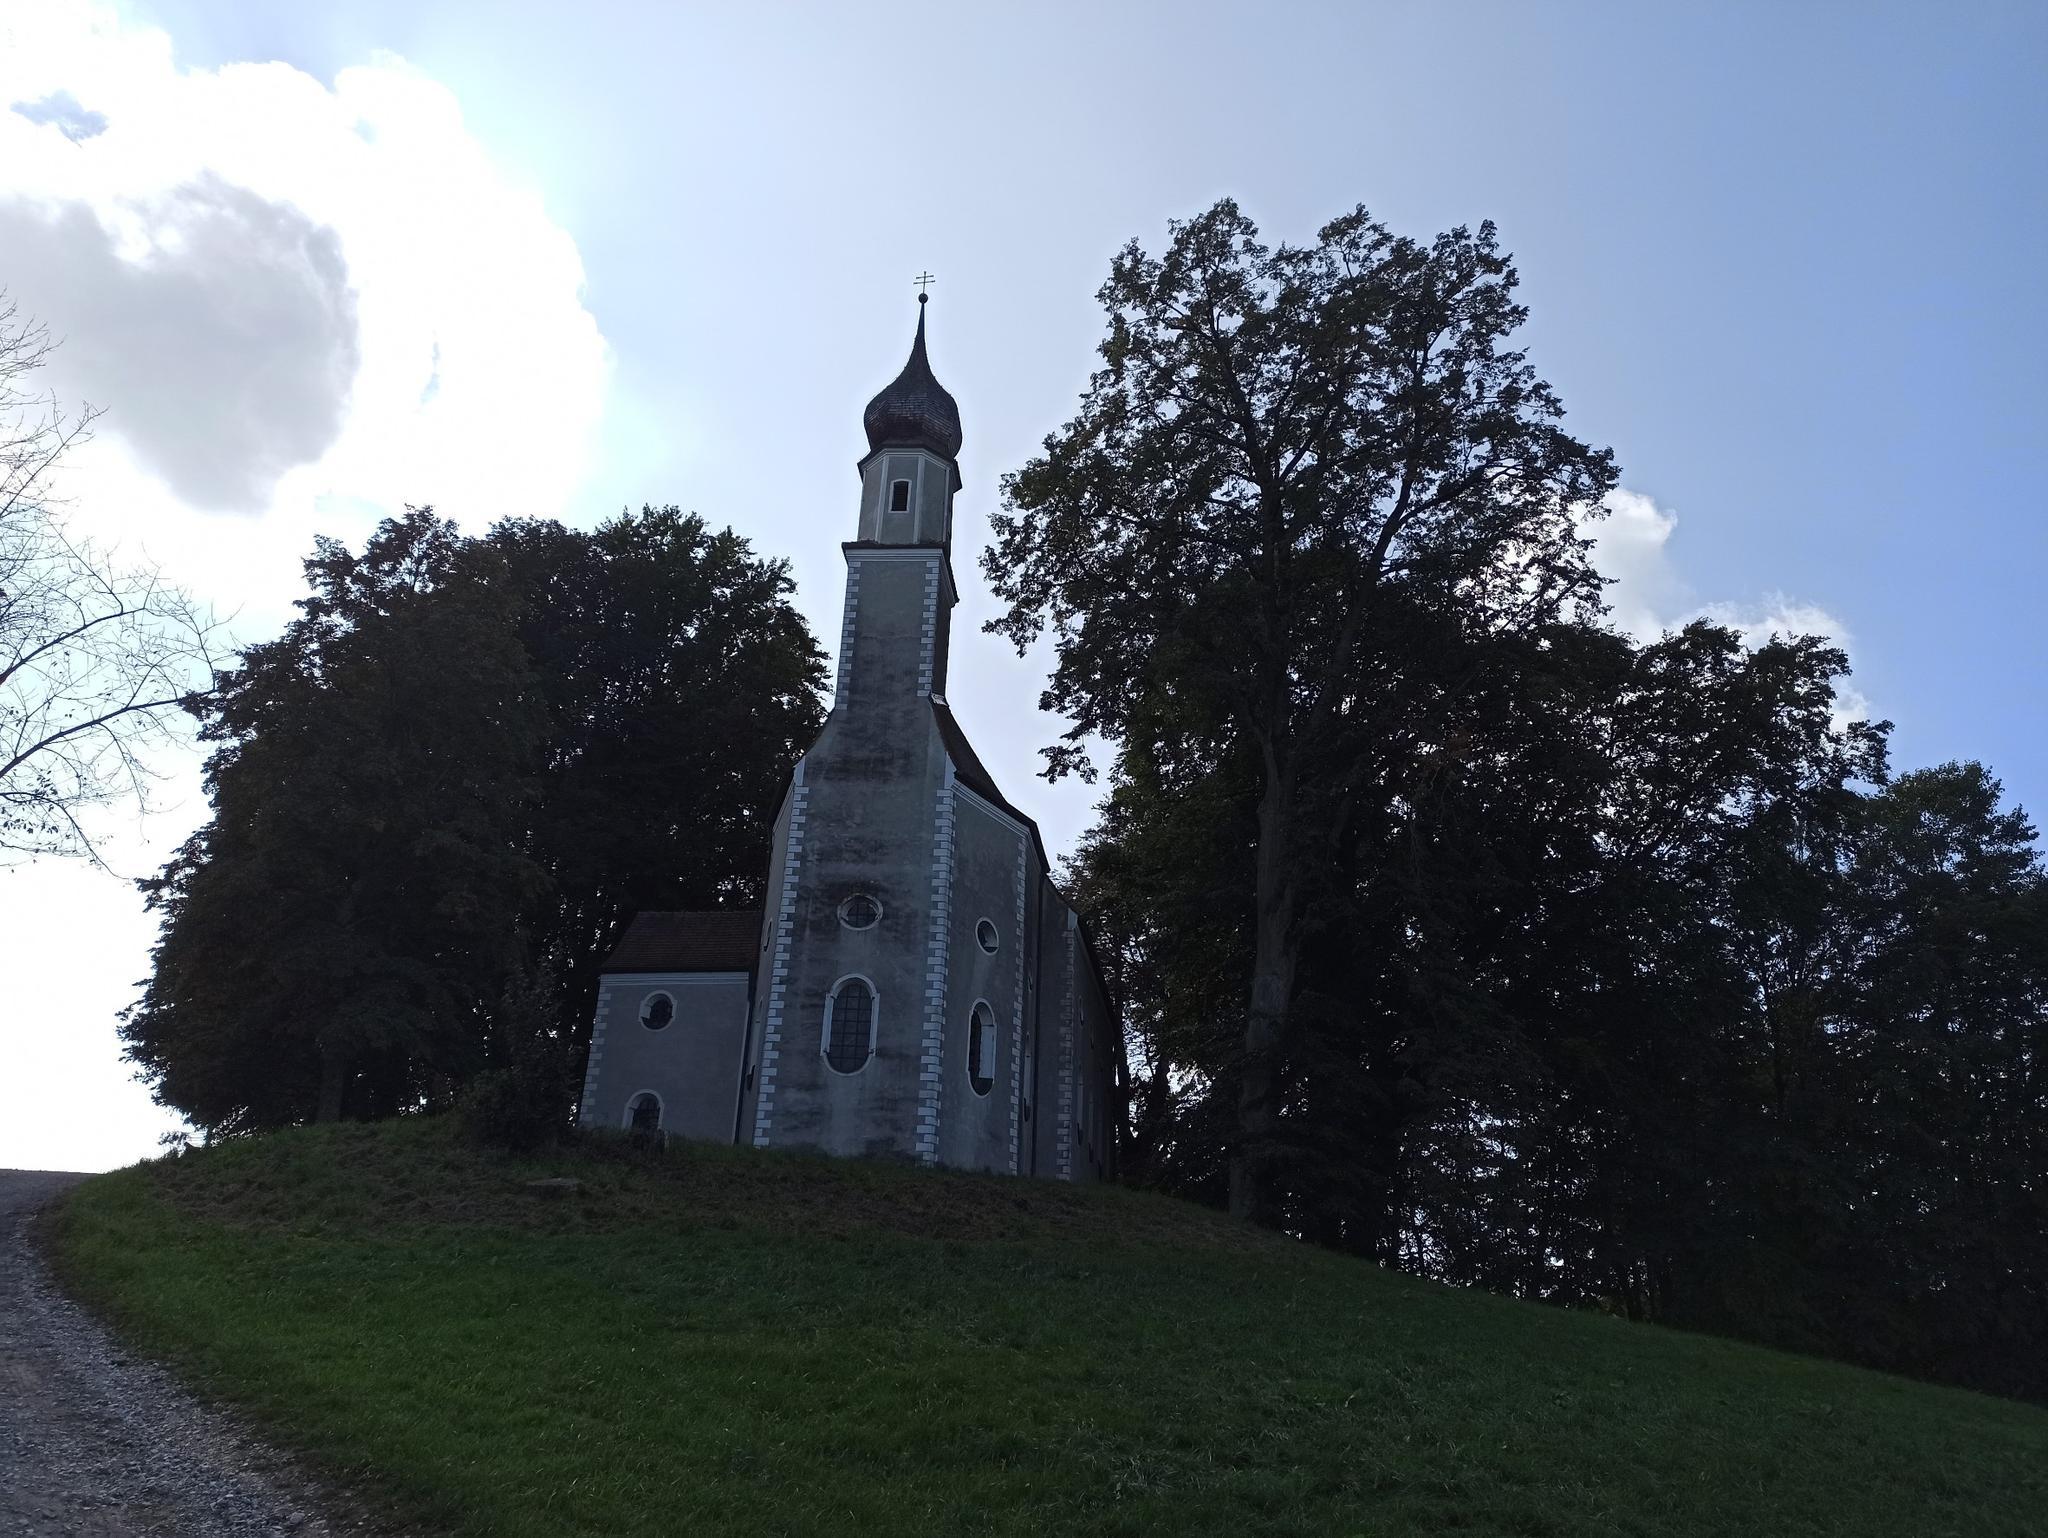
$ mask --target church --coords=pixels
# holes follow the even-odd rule
[[[603,966],[579,1119],[583,1125],[658,1130],[688,1138],[908,1159],[930,1164],[1085,1182],[1114,1173],[1111,1101],[1116,1023],[1078,915],[1053,884],[1037,825],[1006,800],[955,720],[946,698],[949,616],[958,598],[950,551],[962,434],[957,404],[930,371],[922,294],[915,340],[903,371],[867,405],[855,537],[842,544],[847,573],[833,705],[816,741],[796,763],[776,816],[763,911],[640,912]]]

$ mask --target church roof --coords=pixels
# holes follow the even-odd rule
[[[865,411],[863,422],[871,453],[886,447],[920,447],[951,461],[957,458],[963,439],[957,403],[932,374],[926,353],[924,295],[920,295],[919,319],[911,355],[899,375],[870,401]]]
[[[948,705],[935,697],[929,701],[943,742],[954,765],[956,777],[976,793],[1020,821],[1031,823],[1031,819],[1013,806],[1004,798],[986,767],[982,764]]]
[[[752,972],[756,961],[763,917],[762,909],[744,910],[649,911],[636,913],[616,947],[600,969],[604,973],[665,972]]]
[[[1009,802],[1001,793],[992,776],[982,763],[950,709],[942,700],[934,697],[929,700],[942,742],[953,765],[957,780],[973,792],[1025,826],[1037,850],[1041,868],[1050,874],[1051,868],[1036,821]]]

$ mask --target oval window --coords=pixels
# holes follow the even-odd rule
[[[984,918],[978,923],[976,931],[977,942],[986,953],[993,954],[999,949],[999,935],[997,929],[990,920]]]
[[[882,912],[881,904],[870,894],[858,893],[846,899],[839,907],[839,918],[844,926],[856,930],[864,930],[872,927],[878,922]]]
[[[653,1032],[667,1028],[674,1018],[674,1002],[671,996],[663,991],[649,995],[642,1003],[640,1017],[642,1025]]]
[[[865,980],[857,977],[842,980],[826,1001],[825,1011],[823,1051],[829,1065],[837,1072],[851,1074],[863,1068],[873,1053],[875,1030],[875,995]]]
[[[971,1011],[968,1047],[968,1074],[971,1088],[978,1096],[986,1096],[992,1089],[996,1056],[995,1023],[992,1012],[986,1002],[977,1002]]]

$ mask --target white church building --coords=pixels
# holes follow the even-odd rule
[[[833,705],[814,745],[797,761],[776,820],[763,911],[641,912],[603,966],[579,1120],[587,1125],[655,1129],[690,1138],[902,1158],[970,1169],[1089,1181],[1113,1173],[1111,1104],[1116,1023],[1076,913],[1053,885],[1036,825],[1007,801],[968,743],[945,699],[950,614],[958,598],[950,557],[961,432],[957,406],[928,365],[922,294],[916,338],[904,370],[867,405],[856,536],[842,545],[848,571]]]

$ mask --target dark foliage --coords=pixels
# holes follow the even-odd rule
[[[1306,249],[1268,252],[1227,202],[1175,231],[1161,259],[1127,250],[1102,291],[1110,332],[1080,413],[1016,476],[985,567],[1012,608],[999,627],[1022,641],[1050,627],[1059,653],[1049,700],[1077,723],[1051,768],[1074,768],[1085,732],[1114,743],[1114,787],[1072,873],[1124,1008],[1130,1076],[1123,1166],[1135,1179],[1238,1210],[1326,1245],[1448,1281],[1763,1340],[2014,1394],[2048,1398],[2048,895],[2031,828],[1977,765],[1951,765],[1886,782],[1885,727],[1837,720],[1842,654],[1812,637],[1755,647],[1707,623],[1641,646],[1604,628],[1571,509],[1612,483],[1610,463],[1557,431],[1558,404],[1502,340],[1522,316],[1490,230],[1407,243],[1354,214]]]
[[[575,1107],[575,1059],[552,1017],[560,995],[551,975],[514,978],[492,1017],[498,1049],[495,1061],[464,1084],[456,1100],[456,1116],[465,1136],[475,1145],[523,1155],[552,1145],[569,1130]]]
[[[1325,852],[1379,819],[1421,743],[1439,741],[1470,680],[1427,644],[1436,632],[1531,633],[1598,592],[1575,518],[1614,484],[1612,458],[1563,432],[1561,403],[1509,341],[1526,314],[1514,297],[1517,278],[1491,227],[1454,230],[1425,245],[1392,234],[1359,210],[1329,223],[1309,247],[1268,247],[1228,200],[1174,229],[1163,257],[1128,246],[1101,291],[1109,331],[1078,415],[1006,482],[984,571],[1009,611],[992,625],[1022,647],[1050,626],[1058,660],[1045,703],[1073,720],[1067,743],[1049,751],[1051,772],[1088,769],[1080,744],[1093,732],[1120,742],[1156,737],[1169,757],[1174,732],[1226,730],[1258,787],[1245,846],[1252,956],[1238,1000],[1242,1049],[1231,1087],[1238,1124],[1227,1171],[1233,1211],[1275,1221],[1282,1084],[1301,1031],[1292,1003],[1310,929],[1309,895]]]
[[[491,1095],[521,1094],[581,1054],[602,955],[632,910],[753,900],[786,767],[819,721],[820,655],[788,598],[786,569],[674,508],[620,517],[587,534],[540,521],[508,522],[473,540],[422,510],[384,524],[360,554],[323,539],[305,566],[311,593],[281,638],[249,649],[203,711],[214,816],[145,887],[164,924],[152,978],[123,1026],[130,1056],[153,1078],[160,1097],[214,1134],[444,1105],[481,1072],[502,1068]],[[566,1117],[568,1086],[551,1103]]]
[[[1307,1238],[1439,1279],[1781,1344],[2024,1397],[2048,1399],[2048,886],[2028,823],[1978,765],[1950,765],[1885,781],[1882,728],[1832,720],[1841,654],[1810,638],[1745,649],[1734,634],[1702,623],[1648,646],[1577,623],[1528,639],[1491,638],[1447,742],[1417,757],[1383,816],[1342,841],[1309,896],[1274,1161],[1278,1223]],[[1126,1165],[1142,1182],[1223,1204],[1241,1048],[1234,1022],[1253,951],[1247,848],[1259,789],[1255,764],[1226,737],[1127,741],[1111,795],[1075,869],[1125,1008],[1132,1081]]]

